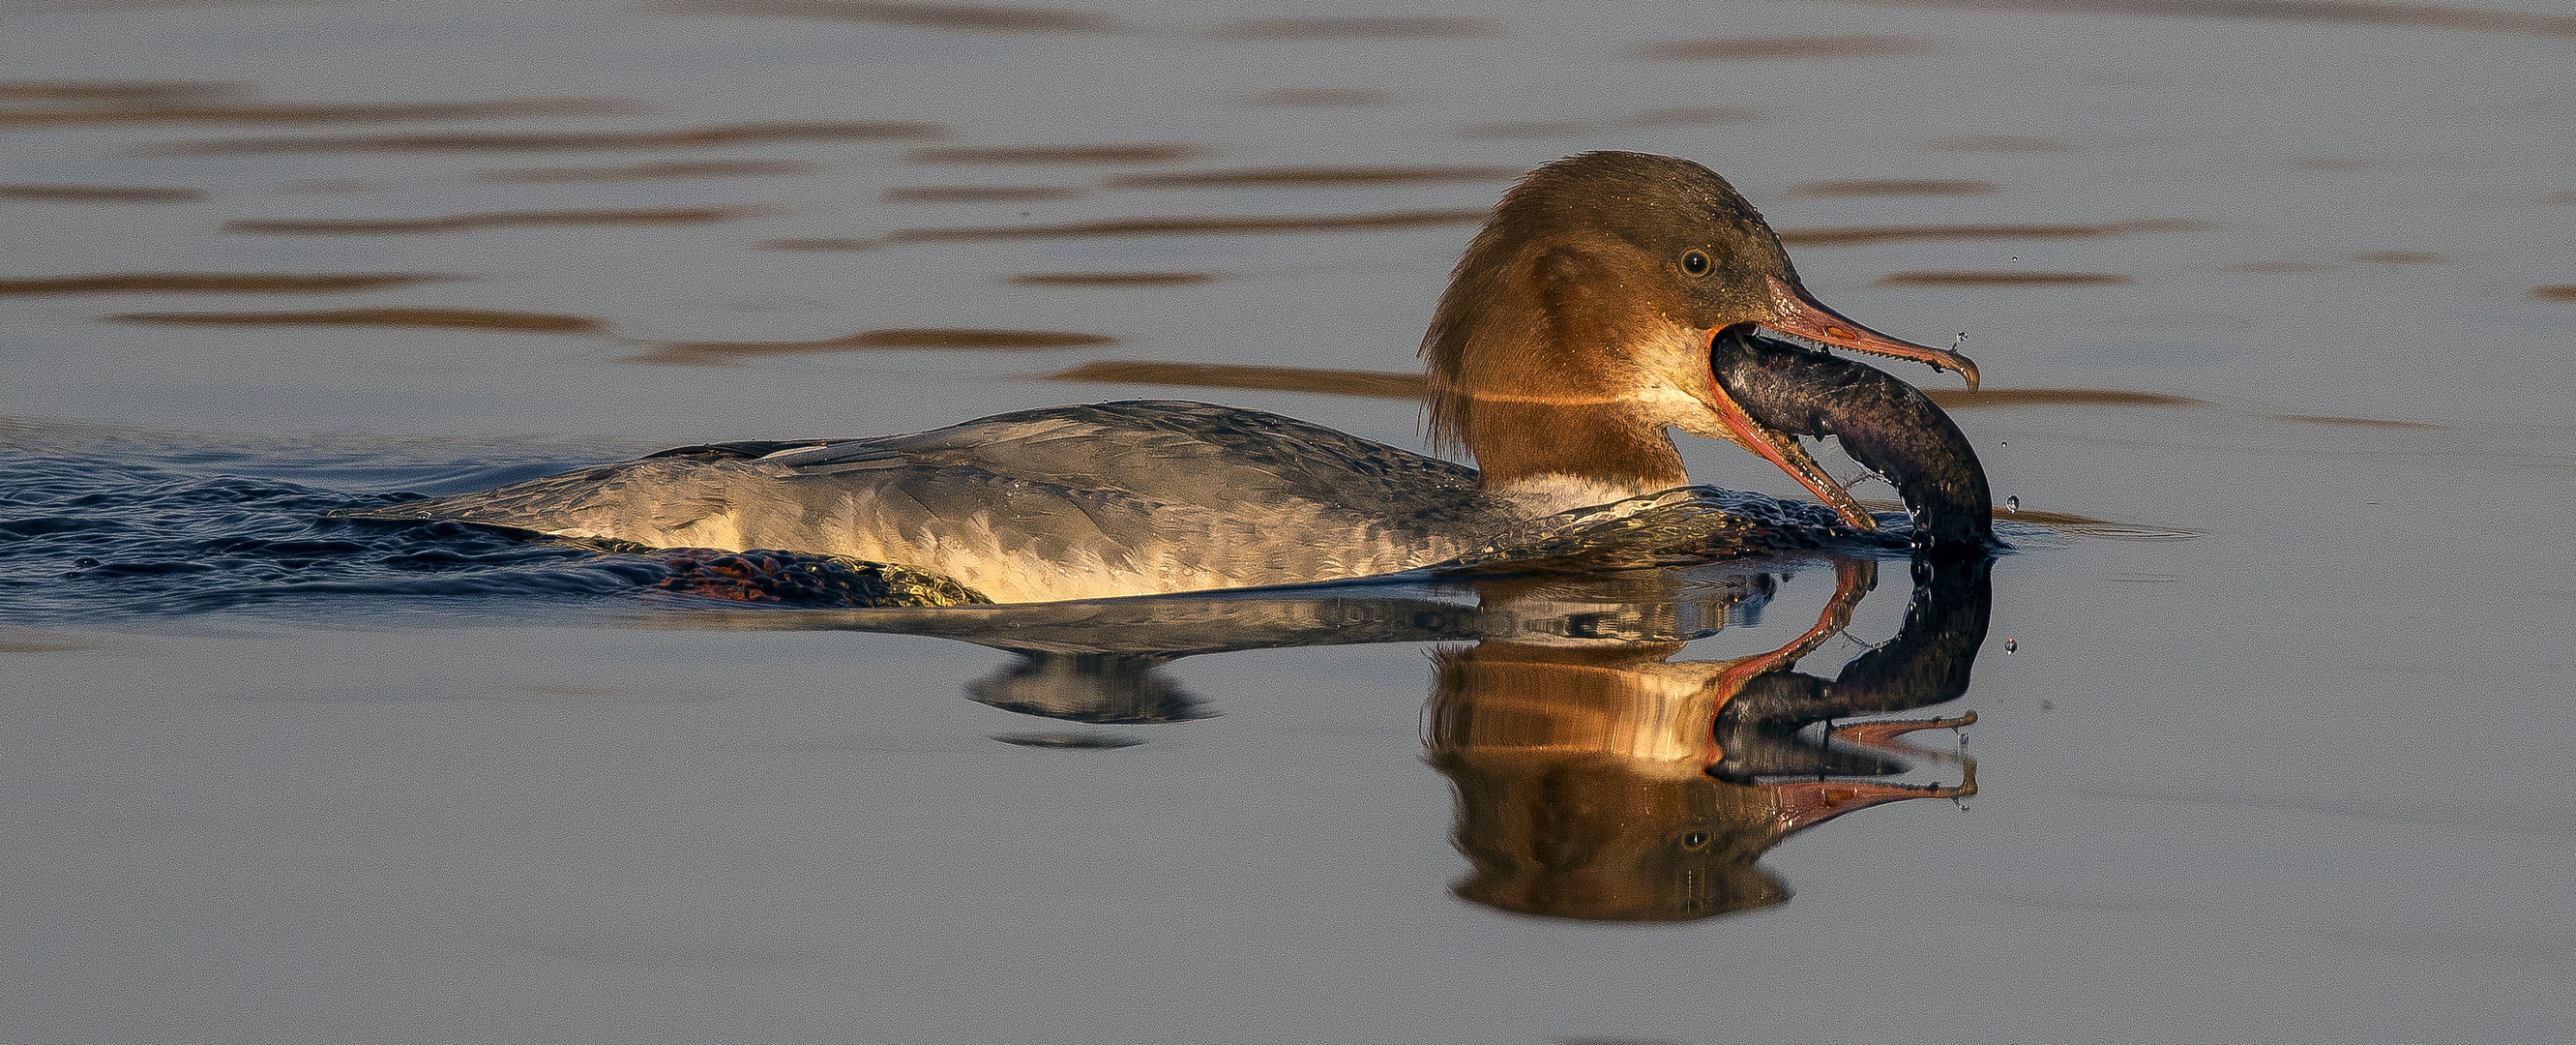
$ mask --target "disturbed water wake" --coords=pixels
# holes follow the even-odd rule
[[[17,623],[210,612],[246,607],[347,606],[351,599],[586,599],[629,594],[667,572],[652,559],[552,544],[454,524],[395,527],[323,519],[321,512],[408,499],[415,494],[350,493],[299,479],[370,489],[440,488],[553,469],[559,462],[514,462],[487,457],[437,459],[400,447],[209,443],[181,446],[111,434],[17,427],[0,429],[0,615]]]

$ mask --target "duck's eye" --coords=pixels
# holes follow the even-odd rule
[[[1693,250],[1686,253],[1681,260],[1681,265],[1685,272],[1693,276],[1705,275],[1710,270],[1710,261],[1706,254],[1697,250]]]
[[[1691,832],[1682,839],[1685,848],[1696,849],[1702,847],[1709,841],[1709,836],[1703,832]]]

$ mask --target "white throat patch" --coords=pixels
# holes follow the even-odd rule
[[[1566,511],[1610,503],[1658,491],[1663,487],[1609,481],[1560,473],[1542,473],[1510,484],[1494,492],[1513,505],[1515,513],[1523,519],[1538,518]]]

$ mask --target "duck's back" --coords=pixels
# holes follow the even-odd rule
[[[1180,401],[1141,401],[1050,408],[999,415],[929,432],[850,441],[723,444],[685,448],[482,492],[369,509],[365,517],[454,520],[657,547],[768,548],[823,553],[908,566],[949,577],[998,601],[1033,601],[1264,585],[1387,573],[1448,559],[1507,521],[1507,512],[1478,493],[1474,470],[1277,415]]]

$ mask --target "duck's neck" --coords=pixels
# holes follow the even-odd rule
[[[1686,485],[1689,481],[1683,462],[1667,432],[1630,405],[1614,399],[1574,397],[1570,400],[1515,396],[1510,398],[1477,397],[1469,412],[1463,440],[1479,465],[1482,487],[1490,493],[1528,502],[1534,510],[1554,512]]]
[[[1424,342],[1433,393],[1431,419],[1434,441],[1464,448],[1474,456],[1489,492],[1510,493],[1541,485],[1615,492],[1585,505],[1688,484],[1686,470],[1665,429],[1687,413],[1669,375],[1691,369],[1706,373],[1706,337],[1674,321],[1669,305],[1622,291],[1646,282],[1637,272],[1651,264],[1623,243],[1592,236],[1559,237],[1543,246],[1512,242],[1490,228],[1468,252]]]

